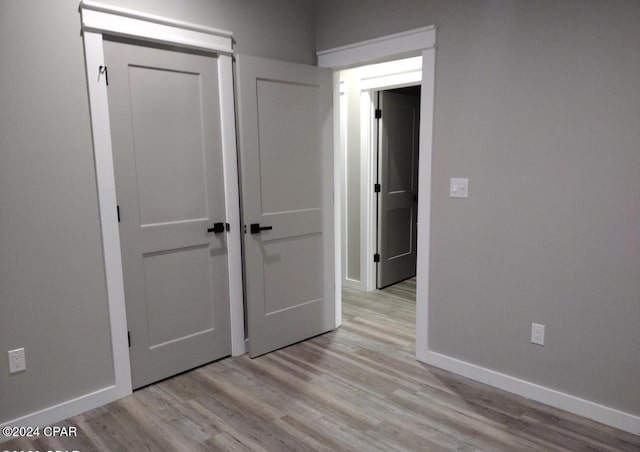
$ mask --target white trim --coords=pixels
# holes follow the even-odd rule
[[[340,72],[336,70],[333,74],[333,83],[340,86],[338,91],[334,90],[334,107],[339,110],[339,114],[334,114],[334,127],[339,127],[338,133],[334,133],[334,152],[335,164],[334,173],[337,175],[334,190],[334,197],[336,205],[336,210],[335,214],[336,222],[336,233],[339,228],[339,234],[336,234],[335,248],[336,256],[340,256],[340,259],[336,259],[336,267],[340,266],[339,278],[337,280],[343,286],[354,288],[357,281],[347,278],[348,254],[341,251],[348,248],[348,238],[346,234],[346,209],[345,184],[347,175],[346,166],[347,162],[346,155],[347,126],[346,121],[347,115],[340,112],[346,111],[347,105],[347,99],[344,87],[344,81],[340,81]]]
[[[104,405],[120,398],[118,391],[115,386],[109,386],[81,396],[18,418],[0,424],[0,428],[5,427],[44,427],[84,412]],[[0,444],[15,438],[0,435]]]
[[[416,85],[421,83],[422,77],[422,55],[414,57],[399,59],[387,62],[363,66],[354,70],[360,73],[360,88],[362,91],[369,90],[375,90],[390,89]]]
[[[233,36],[232,32],[176,20],[161,16],[144,13],[129,9],[112,6],[93,1],[85,0],[81,2],[81,8],[85,10],[92,10],[100,12],[104,12],[109,14],[138,19],[147,22],[161,24],[183,29],[204,32],[202,33],[214,34],[231,38]]]
[[[422,51],[422,71],[419,152],[418,185],[417,260],[416,277],[416,355],[419,360],[423,360],[423,357],[428,350],[429,292],[430,270],[431,208],[433,171],[432,167],[433,157],[433,134],[435,91],[435,47]]]
[[[334,290],[335,310],[335,328],[338,328],[342,323],[342,285],[347,282],[343,278],[343,261],[341,247],[342,247],[343,227],[342,219],[343,211],[343,205],[341,196],[342,192],[342,184],[344,180],[344,148],[340,133],[342,129],[340,117],[338,114],[333,114],[333,121],[334,139],[333,143],[334,171],[334,181],[335,191],[333,192],[334,212],[334,255],[335,267],[334,282],[335,286]],[[340,110],[342,93],[339,77],[339,72],[333,72],[333,84],[338,86],[338,90],[333,90],[333,108]],[[346,135],[346,126],[344,132]]]
[[[127,326],[122,264],[118,221],[115,214],[117,207],[114,169],[112,151],[107,88],[105,83],[96,77],[98,67],[105,64],[104,59],[102,33],[84,32],[84,45],[88,88],[90,103],[91,128],[93,139],[97,189],[107,292],[116,394],[116,399],[131,394],[132,390],[128,343],[127,338]]]
[[[232,53],[232,34],[229,32],[173,20],[122,8],[118,8],[94,2],[84,1],[80,6],[83,30],[130,38],[157,43],[175,45],[185,48],[221,53]]]
[[[376,196],[372,189],[375,183],[376,163],[376,151],[378,128],[374,115],[374,111],[377,107],[377,98],[372,91],[363,91],[361,95],[361,168],[362,179],[361,188],[362,199],[361,206],[364,228],[364,239],[362,243],[361,278],[364,284],[363,289],[367,291],[375,290],[377,281],[376,266],[372,259],[377,247],[377,227]]]
[[[391,57],[395,59],[414,54],[418,55],[421,51],[435,46],[436,30],[435,26],[428,26],[358,43],[317,52],[318,60],[318,66],[336,69],[366,64]]]
[[[474,364],[428,350],[424,355],[422,360],[428,364],[463,376],[538,402],[572,413],[576,414],[636,435],[640,435],[640,416],[635,415],[618,410],[565,393],[505,374],[494,371]]]
[[[419,85],[422,78],[422,69],[408,72],[387,75],[382,77],[377,77],[373,79],[362,79],[361,84],[361,90],[383,90]]]
[[[317,53],[319,66],[332,68],[336,71],[342,67],[362,65],[382,60],[391,60],[398,59],[420,50],[422,58],[420,145],[419,189],[418,266],[417,270],[421,276],[417,278],[416,297],[416,357],[421,361],[428,351],[426,324],[428,326],[428,288],[430,251],[429,246],[430,235],[431,191],[433,144],[433,120],[435,73],[435,59],[436,27],[430,26]],[[334,100],[340,95],[341,83],[334,77]],[[341,315],[341,307],[336,306],[336,316]],[[361,274],[361,284],[367,284]],[[335,189],[339,190],[341,186],[337,185]],[[338,107],[334,112],[340,112]]]
[[[226,220],[231,226],[231,230],[227,232],[229,284],[230,318],[232,345],[232,356],[246,354],[244,320],[241,239],[242,233],[240,218],[239,185],[237,147],[236,140],[235,103],[233,87],[233,76],[232,57],[228,55],[220,55],[218,59],[218,66],[222,146],[224,173]]]
[[[369,133],[371,126],[375,127],[373,116],[374,110],[371,93],[363,93],[361,89],[361,78],[357,77],[359,84],[356,88],[358,89],[359,111],[360,115],[358,127],[359,131],[360,177],[360,279],[363,290],[367,291],[375,289],[375,278],[373,278],[374,286],[371,286],[371,269],[375,267],[372,259],[376,248],[370,246],[372,235],[375,236],[375,210],[371,209],[370,201],[373,197],[373,190],[375,162],[369,148],[375,144],[374,136]]]

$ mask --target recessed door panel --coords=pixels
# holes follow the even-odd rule
[[[320,166],[321,162],[317,147],[320,132],[317,127],[318,117],[319,87],[268,80],[257,80],[258,125],[262,213],[266,214],[321,207],[322,188]]]
[[[265,243],[264,248],[265,310],[264,315],[270,315],[305,304],[322,301],[323,297],[322,252],[322,234],[317,234],[293,237],[285,240],[276,240]],[[291,278],[294,274],[297,278]]]
[[[416,165],[414,153],[416,147],[415,138],[413,131],[419,124],[414,105],[407,106],[391,104],[386,109],[384,129],[387,135],[389,153],[387,157],[386,165],[382,169],[386,171],[387,191],[393,193],[412,191],[415,180],[413,176]],[[407,132],[399,133],[403,130]]]
[[[389,260],[397,259],[411,254],[414,247],[412,234],[407,234],[406,231],[411,230],[414,219],[413,206],[391,209],[386,212],[386,226],[389,231],[384,238],[386,245],[386,249]]]
[[[130,65],[128,69],[131,122],[135,141],[134,147],[141,224],[150,224],[208,218],[206,188],[206,164],[201,101],[200,74],[156,68]]]
[[[155,348],[172,341],[213,330],[215,326],[215,314],[213,305],[210,301],[214,296],[210,282],[211,262],[208,245],[148,254],[143,257],[145,290],[145,299],[147,310],[149,329],[149,348]]]

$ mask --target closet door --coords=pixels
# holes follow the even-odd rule
[[[137,388],[230,354],[229,298],[224,187],[218,93],[217,58],[105,40],[104,45],[109,82],[108,91],[117,194],[120,219],[120,233],[133,386]]]
[[[332,94],[332,73],[326,69],[240,55],[238,61],[239,115],[243,209],[246,231],[244,243],[247,296],[249,350],[251,358],[331,330],[335,326],[333,209]]]

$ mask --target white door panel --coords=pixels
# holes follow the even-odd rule
[[[241,163],[244,221],[247,226],[245,237],[245,256],[249,341],[249,353],[254,357],[330,330],[334,327],[333,216],[332,196],[333,190],[333,166],[331,124],[331,72],[313,67],[240,55],[238,59],[238,77]],[[255,223],[270,228],[253,234],[250,225]]]
[[[230,340],[227,247],[225,233],[207,232],[214,222],[225,222],[225,206],[216,58],[116,42],[104,41],[105,55],[109,73],[109,102],[117,196],[121,217],[120,230],[128,327],[131,335],[131,359],[133,388],[137,388],[230,354]]]

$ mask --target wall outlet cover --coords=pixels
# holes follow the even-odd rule
[[[531,325],[531,343],[539,345],[544,345],[545,339],[545,325],[533,323]]]
[[[9,351],[8,350],[9,368],[10,373],[14,373],[19,372],[26,370],[26,365],[25,352],[23,348],[13,350]]]

